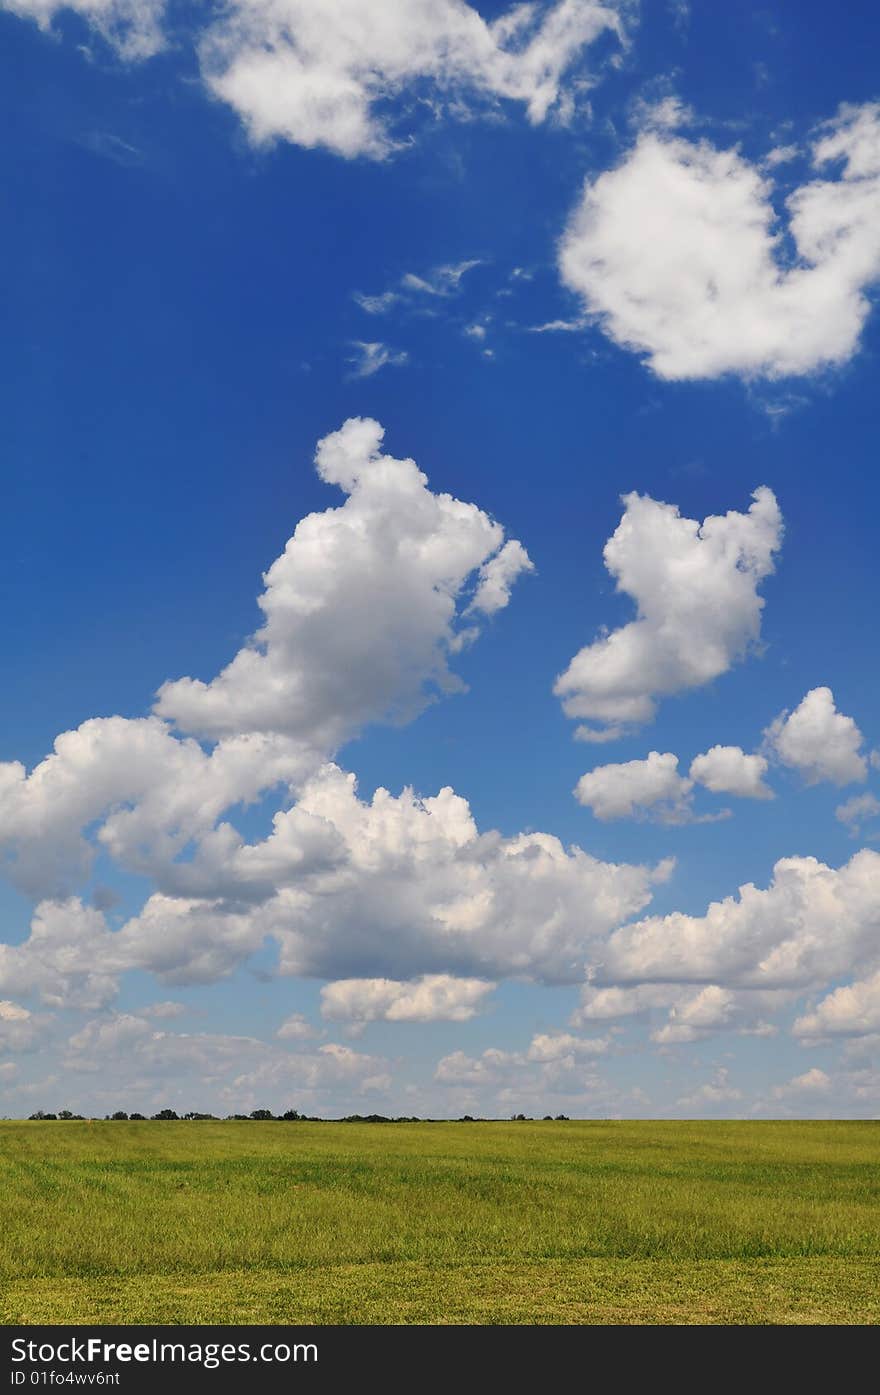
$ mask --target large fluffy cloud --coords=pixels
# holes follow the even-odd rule
[[[865,780],[867,775],[867,760],[861,752],[863,737],[853,718],[837,712],[833,693],[829,687],[819,687],[807,693],[797,708],[791,713],[784,712],[773,722],[766,734],[768,746],[783,764],[800,772],[807,783],[812,784],[827,780],[840,786]]]
[[[612,933],[596,975],[597,983],[712,983],[746,988],[787,989],[818,987],[877,961],[880,924],[880,854],[865,848],[837,870],[811,857],[789,857],[776,862],[771,886],[761,890],[750,883],[741,887],[738,896],[712,903],[702,917],[678,913],[644,919]]]
[[[561,276],[616,343],[644,354],[655,374],[666,379],[707,378],[729,373],[775,377],[810,373],[826,365],[843,363],[854,353],[870,304],[865,290],[880,276],[880,103],[842,108],[812,144],[812,161],[818,171],[841,162],[840,174],[807,182],[787,198],[788,229],[795,255],[787,258],[771,197],[772,183],[738,151],[654,131],[645,132],[619,166],[589,182],[562,239],[559,254]]]
[[[299,523],[283,554],[269,568],[259,603],[266,621],[252,641],[210,683],[186,677],[162,686],[156,710],[185,730],[210,738],[255,731],[282,733],[329,753],[369,721],[410,719],[429,701],[432,693],[462,687],[448,665],[449,656],[476,635],[475,613],[495,612],[506,603],[517,575],[531,566],[523,547],[505,548],[503,527],[474,505],[432,492],[414,462],[381,453],[383,427],[370,419],[352,419],[319,443],[316,459],[319,476],[349,496],[341,507],[310,515]],[[468,609],[468,624],[458,624],[462,609]],[[477,590],[470,596],[466,587],[476,580]]]
[[[605,563],[619,590],[632,598],[637,607],[637,618],[581,649],[554,684],[568,716],[588,720],[576,733],[585,740],[608,739],[629,724],[649,722],[655,713],[656,698],[700,686],[726,672],[758,640],[763,602],[757,591],[760,583],[772,570],[782,534],[782,519],[775,496],[767,487],[756,489],[748,512],[708,517],[702,522],[682,517],[675,506],[633,493],[625,496],[625,515],[604,548]]]
[[[524,102],[530,122],[542,122],[553,107],[565,117],[563,76],[587,46],[606,30],[622,34],[617,9],[588,0],[558,0],[558,4],[516,5],[491,22],[463,0],[311,0],[234,0],[208,30],[201,45],[203,71],[210,90],[237,111],[254,142],[282,139],[307,147],[323,146],[343,156],[383,157],[399,143],[388,124],[387,100],[420,87],[460,104],[472,98]]]

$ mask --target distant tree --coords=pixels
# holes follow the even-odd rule
[[[271,1121],[275,1117],[269,1109],[262,1108],[253,1110],[250,1115],[250,1119],[257,1121]]]
[[[559,1114],[555,1117],[557,1121],[568,1121],[568,1117],[564,1114]]]
[[[546,1121],[551,1121],[553,1120],[553,1116],[549,1115],[543,1116],[543,1120]]]
[[[58,1113],[58,1119],[67,1121],[72,1120],[82,1120],[83,1116],[72,1112],[68,1110],[60,1110]]]
[[[304,1118],[296,1109],[292,1109],[286,1111],[281,1117],[282,1120],[287,1121],[298,1121]]]
[[[511,1115],[512,1121],[526,1121],[526,1116],[522,1113],[517,1113],[512,1116]]]
[[[189,1112],[183,1116],[185,1120],[203,1121],[208,1120],[212,1120],[216,1117],[209,1113]]]
[[[129,1120],[129,1115],[124,1111],[115,1111],[110,1117],[112,1120],[125,1121]]]
[[[57,1116],[53,1113],[46,1113],[41,1110],[38,1110],[29,1117],[29,1121],[39,1121],[56,1120]]]
[[[174,1110],[166,1108],[161,1110],[152,1116],[152,1120],[178,1120],[179,1116]]]
[[[133,1112],[129,1117],[131,1121],[144,1121],[146,1117],[142,1114],[137,1112]]]

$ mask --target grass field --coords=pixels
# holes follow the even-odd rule
[[[0,1319],[9,1323],[776,1323],[877,1323],[880,1314],[880,1122],[578,1122],[363,1125],[293,1123],[0,1123]]]

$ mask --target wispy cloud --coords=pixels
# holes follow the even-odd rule
[[[352,346],[355,351],[346,361],[352,366],[351,377],[364,378],[372,376],[386,366],[402,366],[408,362],[408,352],[398,351],[379,341],[352,341]]]

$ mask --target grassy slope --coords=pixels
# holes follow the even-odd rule
[[[9,1322],[823,1322],[880,1321],[880,1123],[754,1123],[598,1122],[369,1126],[270,1123],[59,1123],[0,1124],[0,1319]]]

